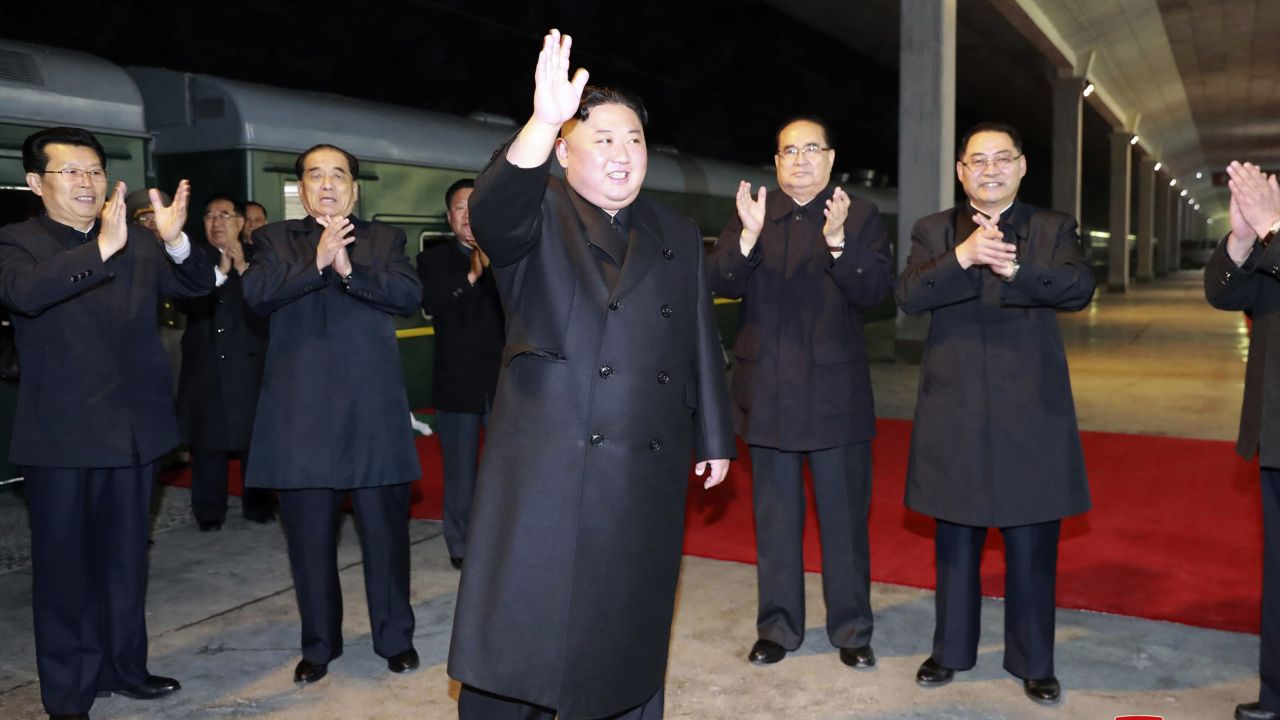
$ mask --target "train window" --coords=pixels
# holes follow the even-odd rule
[[[419,236],[418,248],[420,252],[427,248],[438,244],[447,240],[451,240],[455,237],[453,233],[450,229],[443,229],[429,228],[421,232]]]

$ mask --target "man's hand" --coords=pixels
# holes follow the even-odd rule
[[[1241,214],[1237,200],[1233,193],[1229,203],[1231,232],[1227,240],[1226,251],[1231,260],[1238,266],[1242,266],[1249,256],[1257,237],[1254,231]]]
[[[740,247],[743,255],[748,256],[754,247],[762,230],[766,209],[766,188],[761,186],[754,200],[751,191],[751,184],[745,181],[741,181],[735,199],[738,215],[743,227],[740,236]]]
[[[345,250],[346,246],[355,241],[354,226],[347,217],[338,217],[324,216],[317,218],[317,222],[325,228],[316,249],[316,264],[317,270],[322,272],[324,268],[332,265],[337,272],[344,277],[351,272],[350,262]],[[342,257],[340,261],[338,257],[340,250]],[[346,266],[340,268],[339,263]]]
[[[231,238],[223,250],[223,255],[222,260],[227,261],[230,267],[234,267],[238,273],[243,274],[247,267],[243,246],[239,238]],[[222,268],[220,261],[220,270],[227,275],[227,269]]]
[[[484,256],[478,247],[473,246],[470,257],[470,269],[467,278],[470,285],[474,286],[481,276],[486,265]]]
[[[826,205],[823,211],[826,220],[823,230],[823,234],[829,248],[835,250],[845,241],[844,226],[850,205],[850,199],[843,189],[837,186],[834,191],[832,198],[826,201]]]
[[[181,238],[182,230],[187,218],[190,192],[190,184],[188,180],[182,179],[173,195],[173,201],[167,208],[163,204],[159,191],[153,188],[149,190],[149,198],[154,214],[157,231],[164,243],[170,246],[176,246]]]
[[[572,39],[569,35],[562,36],[558,30],[552,29],[544,38],[544,44],[539,54],[535,72],[534,112],[507,151],[507,158],[514,166],[525,168],[537,167],[545,162],[553,147],[561,125],[576,114],[589,74],[585,68],[578,68],[571,81],[568,75]]]
[[[124,200],[127,189],[125,182],[117,182],[115,190],[111,197],[104,205],[101,212],[101,224],[97,241],[101,258],[104,262],[110,257],[125,247],[127,239],[126,210]]]
[[[972,220],[979,226],[955,250],[958,261],[963,269],[978,265],[988,266],[996,273],[1006,277],[1013,272],[1011,263],[1016,259],[1016,246],[1003,242],[1003,234],[994,222],[981,213],[975,213]]]
[[[1229,178],[1228,185],[1231,191],[1233,202],[1237,205],[1240,215],[1257,237],[1265,236],[1270,232],[1270,228],[1280,219],[1280,186],[1274,176],[1268,176],[1256,165],[1234,161],[1226,167]],[[1233,234],[1236,228],[1233,220]]]
[[[721,483],[726,477],[730,462],[728,459],[713,459],[700,461],[695,467],[695,475],[702,477],[704,472],[708,474],[704,484],[704,489],[709,489]]]

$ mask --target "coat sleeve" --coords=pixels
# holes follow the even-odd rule
[[[929,231],[922,219],[916,222],[911,232],[911,245],[906,266],[895,285],[895,296],[900,308],[908,314],[916,315],[942,307],[978,298],[979,286],[973,274],[961,267],[953,248],[939,253],[933,248],[935,244],[930,242]]]
[[[505,158],[509,143],[499,148],[486,168],[476,177],[474,190],[469,199],[469,214],[472,229],[478,244],[490,259],[492,266],[501,267],[513,264],[528,254],[538,242],[542,225],[542,200],[546,191],[551,158],[540,167],[525,169],[516,167]]]
[[[344,288],[350,297],[384,312],[406,316],[415,312],[422,299],[422,285],[405,252],[406,239],[403,231],[392,227],[391,245],[387,265],[381,269],[352,261],[352,272],[349,280],[343,280]]]
[[[892,260],[889,251],[888,230],[878,210],[874,205],[869,203],[869,213],[864,219],[850,218],[846,223],[845,249],[826,271],[852,306],[864,311],[873,308],[883,301],[890,291],[892,283]],[[857,227],[850,227],[852,222],[857,222]]]
[[[89,242],[39,262],[11,232],[0,231],[0,301],[13,311],[23,315],[34,316],[109,279],[107,271],[96,242]]]
[[[704,254],[699,252],[696,330],[697,334],[693,373],[697,389],[697,408],[695,412],[695,452],[698,460],[736,458],[736,445],[729,412],[727,382],[722,347],[711,294],[707,281]],[[693,222],[689,221],[695,241],[700,245],[700,234]]]
[[[256,313],[265,316],[311,292],[329,285],[334,273],[327,267],[325,274],[317,271],[313,257],[287,258],[281,256],[267,228],[261,228],[253,233],[254,258],[242,277],[243,290],[246,304]]]
[[[706,258],[706,277],[709,290],[721,298],[740,299],[747,291],[749,275],[761,262],[761,241],[758,241],[748,256],[743,257],[740,246],[741,221],[736,212],[720,235],[712,250]],[[761,234],[761,240],[768,230],[767,226]]]
[[[206,253],[191,243],[190,252],[182,262],[175,262],[163,246],[157,245],[152,246],[163,256],[158,266],[157,287],[160,297],[175,298],[207,296],[215,288],[215,276],[213,267]],[[147,231],[139,230],[137,238],[131,230],[129,242],[146,243],[151,238],[140,237]]]
[[[1047,262],[1029,262],[1021,267],[1014,280],[1004,286],[1002,304],[1008,307],[1045,307],[1068,310],[1079,310],[1088,305],[1094,293],[1096,281],[1093,272],[1084,259],[1076,221],[1071,217],[1058,225],[1052,255]]]
[[[417,260],[417,272],[422,285],[421,307],[426,313],[433,316],[438,315],[475,297],[484,275],[472,286],[467,282],[465,274],[450,273],[442,253],[428,251],[419,254]],[[486,269],[485,275],[492,275],[491,271]]]
[[[1249,256],[1242,266],[1237,266],[1226,253],[1226,236],[1212,253],[1204,271],[1203,280],[1206,299],[1213,307],[1224,310],[1252,311],[1259,295],[1266,283],[1277,282],[1277,275],[1267,272],[1261,268],[1274,268],[1280,264],[1280,243],[1272,243],[1266,246],[1255,243]]]

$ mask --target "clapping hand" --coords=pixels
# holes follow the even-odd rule
[[[168,245],[172,246],[176,245],[181,236],[183,227],[187,218],[190,193],[190,182],[184,178],[179,184],[173,196],[173,201],[168,207],[164,206],[159,192],[156,188],[149,189],[149,198],[154,214],[157,231],[164,242]]]

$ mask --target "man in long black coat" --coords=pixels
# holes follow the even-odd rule
[[[553,30],[545,39],[537,70],[533,117],[478,177],[470,205],[478,243],[491,259],[508,318],[504,363],[483,453],[450,649],[449,673],[463,683],[458,712],[462,719],[508,717],[573,720],[622,717],[634,720],[662,717],[663,682],[681,553],[689,464],[694,457],[708,487],[723,480],[733,448],[722,362],[711,298],[704,281],[700,233],[694,223],[639,194],[647,165],[643,106],[631,95],[603,88],[587,88],[584,69],[568,81],[570,39]],[[563,181],[548,174],[552,149],[566,174]]]
[[[861,314],[887,298],[892,280],[887,230],[875,204],[828,186],[835,156],[825,124],[810,116],[789,121],[778,131],[775,161],[779,188],[753,197],[748,182],[739,184],[736,215],[723,231],[707,262],[708,285],[720,297],[742,298],[731,391],[735,431],[750,445],[757,549],[758,594],[757,639],[747,658],[757,664],[774,663],[799,647],[806,632],[802,540],[806,511],[802,464],[807,456],[812,472],[820,530],[828,637],[847,666],[873,667],[868,520],[871,489],[871,441],[875,433],[875,417]]]
[[[419,253],[416,266],[423,286],[422,308],[431,316],[434,330],[434,357],[432,381],[432,401],[443,458],[444,486],[443,521],[446,546],[455,569],[462,565],[478,465],[480,432],[493,401],[504,339],[504,319],[496,282],[487,257],[477,246],[470,226],[468,204],[475,185],[472,179],[457,180],[446,192],[447,219],[456,238]]]
[[[1280,720],[1280,431],[1280,404],[1274,391],[1280,384],[1277,342],[1280,343],[1280,243],[1275,241],[1280,234],[1280,183],[1251,163],[1232,162],[1227,170],[1231,192],[1229,235],[1216,247],[1204,271],[1204,287],[1207,300],[1218,309],[1249,312],[1252,323],[1237,447],[1237,453],[1247,460],[1257,455],[1260,473],[1264,540],[1259,671],[1260,681],[1259,700],[1238,705],[1234,717],[1238,720]]]
[[[937,614],[932,655],[918,669],[917,682],[925,687],[944,684],[976,663],[981,598],[979,564],[987,530],[1000,527],[1006,547],[1005,669],[1023,680],[1027,695],[1038,702],[1056,702],[1061,694],[1053,663],[1056,567],[1061,518],[1088,511],[1090,500],[1065,355],[1055,311],[1080,310],[1091,300],[1096,281],[1083,256],[1074,217],[1021,203],[1016,193],[1027,168],[1018,131],[1000,122],[976,125],[961,140],[956,172],[969,201],[966,205],[922,218],[913,226],[911,251],[895,292],[905,313],[931,313],[912,435],[906,494],[907,507],[936,518]]]
[[[241,277],[252,255],[239,239],[244,219],[243,202],[220,195],[207,202],[203,221],[208,244],[197,246],[196,251],[205,253],[215,267],[215,291],[204,297],[179,301],[177,306],[188,318],[182,338],[182,360],[178,391],[178,412],[184,436],[191,450],[192,473],[191,508],[201,531],[220,529],[225,519],[227,502],[227,480],[230,458],[239,457],[243,471],[248,467],[251,433],[262,377],[268,330],[267,319],[249,310],[244,301]],[[243,494],[243,516],[253,522],[267,522],[274,518],[274,494],[269,490],[245,487]]]
[[[374,651],[397,673],[419,665],[412,643],[414,619],[409,600],[408,484],[420,476],[392,316],[416,312],[422,288],[404,250],[405,234],[392,226],[360,220],[351,215],[358,197],[358,160],[340,148],[320,144],[299,155],[295,167],[307,219],[271,223],[254,233],[255,257],[243,276],[244,297],[251,310],[271,317],[267,359],[252,439],[253,454],[246,485],[278,490],[301,619],[303,658],[295,669],[295,682],[310,683],[325,677],[328,663],[342,654],[342,604],[336,560],[338,518],[342,496],[349,491],[359,528]]]
[[[149,513],[158,459],[180,441],[172,394],[172,374],[159,339],[156,311],[160,296],[191,297],[210,292],[215,274],[204,255],[192,252],[183,228],[190,187],[182,180],[169,207],[161,206],[156,190],[150,192],[162,245],[143,227],[126,223],[124,183],[117,183],[109,202],[105,152],[93,134],[77,128],[51,128],[28,136],[22,149],[27,184],[43,201],[45,215],[0,229],[0,300],[11,312],[22,369],[10,458],[23,468],[32,535],[34,630],[42,700],[51,717],[85,718],[97,694],[115,692],[138,699],[159,698],[180,688],[176,680],[150,675],[147,666],[147,637],[144,611]]]

